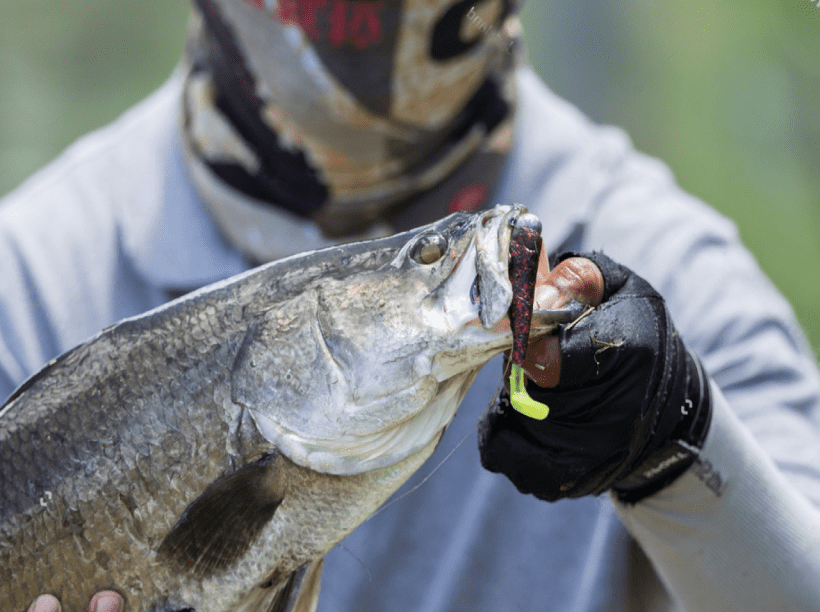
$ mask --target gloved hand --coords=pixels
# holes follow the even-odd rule
[[[557,337],[540,338],[529,345],[524,367],[531,378],[527,388],[532,398],[549,406],[549,415],[541,422],[514,411],[505,391],[479,426],[479,448],[484,468],[505,474],[520,491],[548,501],[599,494],[611,489],[625,503],[634,503],[668,485],[692,465],[705,438],[711,414],[708,380],[697,359],[687,350],[674,327],[662,297],[642,278],[599,252],[579,257],[567,253],[547,276],[540,269],[535,298],[537,308],[556,308],[576,298],[597,307],[574,323],[562,326]]]

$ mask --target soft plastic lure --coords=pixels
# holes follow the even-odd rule
[[[519,412],[534,419],[543,420],[549,414],[549,408],[546,404],[536,401],[527,393],[523,365],[528,343],[534,302],[534,293],[537,269],[541,247],[541,223],[535,215],[527,213],[517,219],[512,230],[509,255],[510,278],[513,291],[513,297],[509,312],[513,334],[513,346],[510,358],[511,365],[510,380],[510,397],[513,408]]]

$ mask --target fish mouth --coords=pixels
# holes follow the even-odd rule
[[[478,308],[481,325],[486,329],[492,328],[502,321],[508,312],[513,298],[513,291],[509,275],[509,252],[513,229],[518,219],[527,212],[523,206],[516,204],[505,211],[498,207],[485,213],[479,218],[475,241],[475,256],[476,278],[475,282],[479,300]]]
[[[554,331],[558,325],[568,323],[580,316],[585,308],[582,304],[574,301],[564,308],[534,310],[534,289],[541,248],[540,236],[542,228],[540,220],[522,205],[514,204],[492,231],[479,232],[476,239],[476,275],[470,291],[471,299],[479,304],[479,319],[484,329],[493,329],[503,322],[511,322],[513,310],[522,308],[526,310],[526,326],[533,335],[541,335]],[[488,211],[482,219],[482,224],[489,225],[487,217],[492,211]],[[526,344],[526,335],[514,339]],[[513,254],[514,246],[520,247]],[[513,280],[515,276],[519,277],[517,283]]]
[[[527,209],[519,204],[497,206],[476,216],[472,224],[474,234],[470,243],[462,253],[458,265],[454,268],[443,289],[430,295],[423,305],[423,314],[428,324],[437,328],[463,332],[470,335],[470,342],[486,345],[491,335],[494,339],[493,344],[506,342],[505,333],[509,334],[508,314],[513,298],[513,288],[510,280],[509,253],[513,230],[519,217],[528,213]]]

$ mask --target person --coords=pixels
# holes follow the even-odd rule
[[[201,286],[291,253],[410,228],[457,210],[473,210],[500,202],[522,202],[543,221],[543,253],[563,254],[539,266],[536,307],[556,307],[575,299],[597,307],[555,337],[531,343],[524,361],[530,395],[552,411],[543,422],[521,415],[505,392],[488,412],[505,365],[496,359],[484,367],[431,460],[397,494],[398,499],[361,526],[327,555],[318,610],[745,610],[820,610],[820,514],[820,373],[789,307],[741,244],[732,223],[680,189],[664,165],[635,151],[621,130],[596,125],[550,91],[524,62],[515,0],[410,0],[400,3],[354,0],[196,0],[185,64],[155,93],[111,125],[82,139],[2,201],[0,211],[0,396],[52,358],[109,324]],[[56,600],[44,597],[36,611],[52,610]]]

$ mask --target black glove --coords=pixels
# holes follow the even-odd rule
[[[528,391],[532,398],[549,406],[549,417],[539,422],[513,410],[506,390],[479,426],[479,443],[482,465],[488,470],[505,474],[522,493],[529,493],[546,501],[600,494],[612,488],[621,501],[632,504],[668,485],[692,465],[708,431],[711,409],[708,380],[698,360],[688,351],[677,334],[661,296],[644,279],[600,253],[584,255],[600,268],[604,281],[603,302],[587,316],[560,329],[559,340],[562,357],[559,384],[553,388],[542,388],[529,381]],[[568,252],[560,260],[576,255]]]

